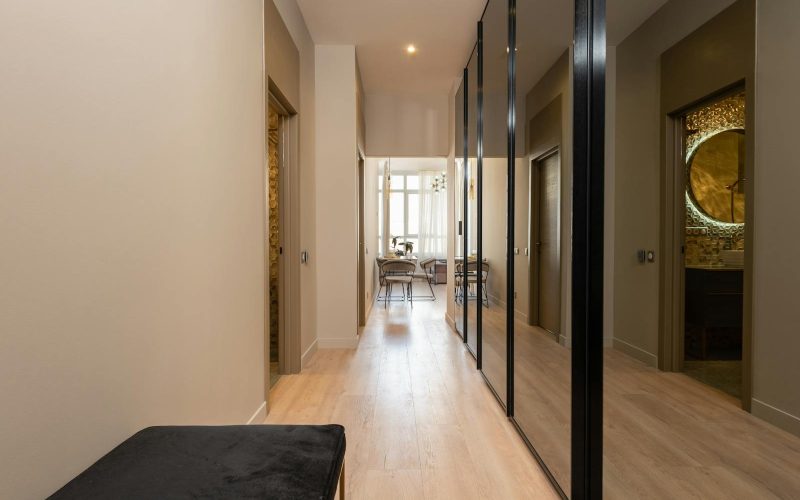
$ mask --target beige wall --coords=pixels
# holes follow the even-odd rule
[[[403,157],[442,157],[448,155],[450,138],[448,120],[449,106],[447,93],[435,94],[396,94],[368,93],[365,99],[365,113],[367,126],[366,141],[366,151],[369,156]]]
[[[264,402],[264,115],[262,52],[262,1],[250,0],[230,3],[205,0],[116,2],[7,0],[0,4],[0,106],[5,116],[0,142],[0,272],[4,283],[0,301],[0,498],[43,498],[135,431],[152,424],[245,423]]]
[[[797,22],[800,17],[800,4],[794,0],[762,0],[757,3],[757,57],[755,127],[756,141],[754,187],[755,211],[753,329],[753,413],[800,436],[800,392],[795,381],[800,380],[800,337],[797,326],[798,296],[797,288],[800,281],[800,265],[797,261],[796,243],[800,240],[796,231],[786,230],[795,226],[797,210],[793,209],[797,188],[800,184],[800,169],[797,164],[797,139],[800,129],[797,118],[800,113],[800,101],[796,92],[800,84],[800,69],[793,62],[800,47],[800,33]]]
[[[363,87],[360,70],[357,58],[356,57],[355,64],[356,101],[356,135],[358,152],[360,153],[361,157],[366,157],[366,120],[365,116],[366,98]]]
[[[351,45],[317,45],[315,56],[315,81],[325,83],[315,86],[316,116],[316,202],[317,316],[318,320],[317,333],[319,347],[354,347],[357,343],[357,215],[356,196],[357,180],[358,110],[357,74],[355,47]]]
[[[265,55],[270,83],[270,90],[284,100],[284,104],[289,104],[293,111],[297,112],[300,104],[300,54],[298,48],[281,16],[275,2],[271,0],[264,0],[265,16]]]
[[[448,223],[447,228],[448,239],[447,244],[447,266],[448,272],[447,281],[447,300],[445,316],[448,323],[454,327],[455,295],[454,278],[452,278],[455,268],[455,234],[456,230],[455,209],[455,183],[460,181],[456,179],[455,164],[455,159],[464,153],[455,150],[459,142],[455,136],[458,129],[456,122],[458,114],[455,109],[462,103],[456,103],[457,94],[462,78],[457,78],[453,83],[448,99],[448,152],[446,173],[448,181],[447,198]]]
[[[507,277],[506,238],[508,218],[507,213],[507,178],[508,164],[506,158],[491,158],[485,157],[483,161],[483,199],[482,216],[484,221],[482,231],[482,257],[487,260],[490,268],[487,280],[487,290],[491,304],[501,304],[504,308],[507,303]],[[470,225],[470,239],[475,243],[471,243],[470,250],[476,249],[476,241],[472,238],[477,235],[476,216],[473,216]]]
[[[374,303],[374,299],[377,288],[377,270],[375,259],[378,255],[380,250],[378,244],[378,205],[379,201],[377,192],[380,164],[384,159],[368,158],[365,161],[365,265],[366,303],[367,311],[370,311]]]
[[[316,222],[315,99],[315,46],[295,0],[275,0],[276,7],[295,45],[299,51],[299,107],[298,111],[300,188],[300,248],[311,253],[308,263],[300,266],[301,351],[304,365],[316,348],[317,333],[316,329],[317,321],[316,309],[317,295],[316,279],[317,261],[315,253],[316,243]],[[274,73],[274,67],[270,65],[270,74]]]
[[[655,264],[640,265],[635,257],[637,249],[658,250],[660,238],[660,194],[661,137],[660,100],[660,55],[730,4],[733,0],[709,0],[702,2],[690,0],[671,0],[616,48],[616,65],[615,150],[613,198],[608,198],[609,203],[614,203],[614,243],[613,282],[614,292],[614,346],[651,365],[657,362],[659,318],[659,266]],[[656,255],[657,262],[662,255]]]

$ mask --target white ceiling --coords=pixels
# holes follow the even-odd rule
[[[485,0],[297,0],[315,44],[355,44],[365,92],[436,92],[447,93],[464,66],[476,38],[476,24],[484,7]],[[418,49],[415,55],[409,56],[404,49],[412,42]]]
[[[315,44],[355,44],[365,92],[407,93],[447,93],[465,65],[476,39],[476,23],[485,8],[485,0],[297,0]],[[536,61],[535,67],[529,68],[528,78],[538,79],[567,47],[571,39],[572,11],[573,2],[569,0],[517,0],[518,15],[528,11],[530,19],[518,19],[518,40],[536,51],[530,61]],[[668,0],[607,0],[608,42],[613,45],[619,43]],[[408,55],[404,49],[412,42],[417,48],[416,55]]]

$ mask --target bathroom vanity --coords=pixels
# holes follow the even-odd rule
[[[743,267],[712,266],[686,266],[685,297],[686,342],[685,349],[687,357],[701,360],[714,359],[720,357],[729,357],[733,353],[741,353],[742,343],[743,279]]]

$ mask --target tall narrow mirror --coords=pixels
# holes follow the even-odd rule
[[[779,227],[761,209],[765,197],[753,196],[755,183],[766,182],[770,161],[755,162],[761,153],[774,148],[759,146],[764,137],[758,125],[776,123],[764,110],[771,99],[779,116],[790,108],[777,89],[794,92],[785,84],[781,58],[767,55],[776,43],[761,45],[760,37],[781,37],[776,31],[759,27],[791,15],[778,8],[762,10],[754,0],[704,3],[701,10],[673,0],[660,9],[641,9],[633,18],[609,7],[608,22],[606,208],[607,269],[604,387],[603,498],[797,498],[800,491],[800,400],[796,383],[797,361],[790,334],[779,325],[783,290],[765,267],[782,266],[778,251],[758,261],[759,250],[771,247],[761,239],[765,227]],[[761,60],[775,59],[774,86],[764,75]],[[760,327],[758,318],[772,318]],[[756,73],[756,45],[760,48]],[[772,91],[758,93],[766,84]],[[754,283],[763,282],[756,295]]]
[[[465,90],[466,82],[463,78],[456,94],[454,103],[455,115],[455,175],[453,180],[454,192],[453,207],[455,216],[454,239],[454,265],[450,275],[450,286],[453,287],[454,313],[453,319],[457,333],[464,338],[464,285],[462,267],[465,251],[465,231],[466,227],[465,206],[465,188],[466,178],[464,149],[466,144],[465,137],[466,129],[464,125],[465,113]]]
[[[568,272],[570,260],[571,116],[570,44],[572,37],[573,4],[557,0],[538,2],[517,1],[516,72],[516,117],[514,282],[516,299],[514,303],[514,420],[563,492],[569,495],[570,477],[571,364],[570,335],[566,319],[569,311]],[[546,13],[547,23],[541,23]]]
[[[478,288],[475,278],[478,230],[477,179],[477,135],[479,114],[477,105],[478,87],[478,55],[476,46],[471,55],[468,66],[468,101],[467,105],[468,113],[467,143],[468,159],[466,203],[467,209],[468,231],[468,240],[466,256],[466,260],[463,265],[467,287],[466,293],[467,301],[467,345],[472,355],[477,356],[478,335],[477,316],[477,302],[475,302],[478,292]]]
[[[507,297],[508,191],[508,91],[508,3],[503,0],[490,0],[483,17],[483,156],[479,196],[482,221],[482,235],[480,243],[480,266],[477,262],[471,270],[471,278],[476,284],[474,302],[481,307],[482,359],[482,372],[502,403],[507,404],[507,307],[513,307],[513,297]]]

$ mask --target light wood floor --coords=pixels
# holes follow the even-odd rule
[[[667,373],[647,366],[614,349],[606,349],[604,361],[604,497],[611,499],[800,499],[800,439],[769,424],[740,409],[738,401],[726,394],[681,373]],[[568,491],[570,472],[570,350],[559,344],[544,330],[517,321],[515,328],[515,417],[562,486]],[[491,381],[502,386],[505,361],[505,329],[490,327],[505,318],[505,311],[497,307],[484,308],[483,315],[488,321],[484,330],[484,365]]]
[[[444,322],[444,285],[436,288],[437,302],[415,302],[413,310],[405,303],[391,303],[385,311],[381,303],[374,306],[357,350],[319,350],[300,375],[283,375],[270,394],[270,413],[265,423],[339,423],[345,426],[347,435],[346,480],[348,498],[479,499],[549,499],[557,496],[475,368],[474,360],[465,349],[460,339]]]

